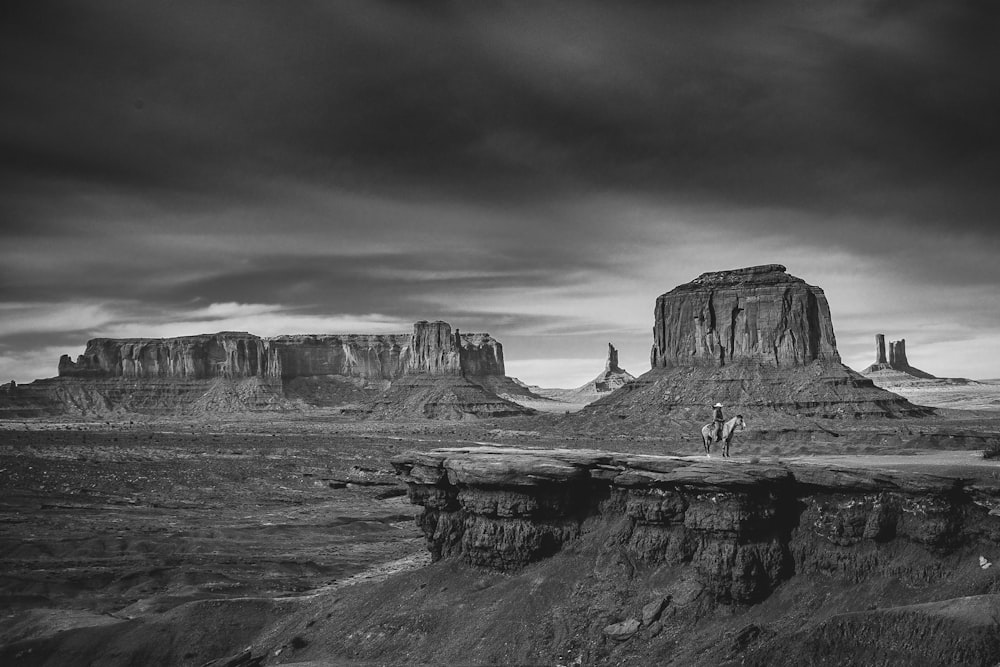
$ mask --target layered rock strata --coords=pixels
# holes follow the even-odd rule
[[[265,339],[245,332],[228,332],[162,339],[92,339],[76,361],[65,355],[59,360],[59,375],[63,377],[103,378],[180,378],[189,379],[258,377],[279,379],[327,375],[393,380],[408,374],[450,375],[504,375],[502,346],[487,333],[461,334],[446,322],[415,322],[412,334],[285,335]]]
[[[580,412],[580,419],[606,419],[609,412],[618,415],[626,414],[654,427],[667,415],[678,410],[690,411],[692,417],[711,420],[709,406],[722,401],[731,414],[772,412],[819,417],[919,416],[932,413],[880,388],[840,362],[830,310],[823,290],[785,272],[784,266],[775,264],[707,273],[662,295],[655,301],[651,371]]]
[[[700,365],[721,366],[742,362],[780,366],[803,365],[817,360],[839,362],[829,306],[823,290],[786,273],[785,266],[774,264],[725,271],[709,272],[658,297],[654,313],[654,340],[651,356],[652,368]]]
[[[165,339],[121,339],[99,338],[88,341],[85,352],[74,363],[68,355],[61,356],[58,366],[59,376],[66,377],[98,378],[109,377],[138,378],[176,378],[199,379],[222,377],[249,377],[265,375],[268,364],[268,351],[264,340],[247,332],[222,332]]]
[[[66,354],[59,360],[59,377],[12,388],[1,395],[0,415],[23,416],[64,412],[100,413],[112,411],[200,412],[267,409],[297,410],[306,407],[335,407],[358,414],[400,412],[389,404],[405,405],[423,416],[496,416],[531,412],[495,395],[487,386],[505,379],[502,345],[487,333],[462,334],[445,322],[418,321],[410,334],[285,335],[265,339],[242,331],[160,339],[92,339],[75,362]],[[430,403],[416,405],[420,396]],[[392,383],[403,383],[392,391]],[[403,384],[412,390],[407,396]]]
[[[1000,545],[1000,484],[982,486],[927,474],[829,467],[805,463],[762,464],[578,450],[538,450],[483,447],[439,449],[428,452],[408,452],[393,459],[393,466],[408,486],[410,500],[424,508],[418,519],[433,559],[458,558],[472,565],[511,571],[556,553],[603,525],[613,527],[609,544],[620,545],[630,561],[652,567],[678,566],[718,603],[753,603],[766,599],[779,584],[795,575],[833,576],[856,582],[869,577],[897,575],[892,560],[904,551],[913,563],[925,562],[929,571],[910,573],[915,578],[936,576],[932,557],[921,560],[920,554],[939,556],[965,547],[992,549]]]

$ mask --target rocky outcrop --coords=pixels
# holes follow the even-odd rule
[[[721,401],[731,414],[780,413],[823,418],[917,416],[931,414],[932,410],[913,405],[901,397],[880,388],[840,362],[829,308],[823,290],[785,272],[785,267],[774,264],[705,274],[660,296],[655,303],[651,371],[587,407],[574,419],[606,422],[609,415],[625,418],[644,428],[662,430],[664,422],[678,417],[711,420],[709,406]]]
[[[505,371],[502,345],[487,333],[469,333],[459,334],[456,329],[456,335],[459,340],[459,351],[461,363],[462,374],[467,377],[482,378],[486,377],[505,378]]]
[[[614,526],[610,543],[621,546],[630,562],[650,567],[681,567],[685,578],[720,604],[760,602],[792,576],[831,576],[855,582],[878,576],[901,576],[897,558],[905,551],[910,564],[906,577],[927,582],[943,575],[932,557],[970,548],[992,553],[1000,542],[1000,483],[976,486],[954,478],[862,468],[843,468],[801,463],[752,463],[615,453],[592,450],[538,450],[482,447],[440,449],[427,452],[408,452],[393,459],[393,466],[408,485],[410,500],[424,508],[418,519],[433,559],[456,558],[472,565],[512,571],[556,553],[599,529],[597,524]]]
[[[894,371],[922,379],[937,379],[933,375],[911,366],[908,361],[906,354],[905,339],[897,341],[890,341],[888,358],[886,357],[885,338],[883,334],[876,334],[875,338],[876,352],[875,362],[864,370],[863,374],[871,376],[882,371]]]
[[[259,377],[277,379],[331,375],[390,380],[410,374],[483,376],[504,374],[502,346],[487,333],[461,334],[446,322],[415,322],[412,334],[287,335],[263,339],[245,332],[224,332],[166,339],[120,339],[100,338],[89,341],[85,351],[75,362],[66,354],[59,360],[59,375],[63,377],[94,378],[163,378],[190,379]]]
[[[354,334],[290,335],[262,338],[241,331],[162,339],[92,339],[75,362],[66,354],[59,360],[59,377],[18,387],[14,385],[0,395],[0,416],[27,416],[68,412],[85,414],[124,411],[179,413],[264,409],[299,410],[312,407],[330,407],[354,414],[397,414],[401,405],[412,413],[430,417],[497,416],[532,412],[497,396],[490,387],[506,384],[502,345],[487,333],[462,334],[445,322],[418,321],[410,334]]]
[[[373,380],[389,380],[400,377],[407,371],[410,355],[412,336],[404,334],[389,334],[381,335],[350,334],[346,335],[304,335],[282,336],[266,339],[267,361],[266,376],[288,380],[299,378],[335,375]]]
[[[630,374],[619,366],[618,361],[618,351],[610,342],[608,345],[608,356],[604,371],[590,383],[598,393],[604,393],[611,392],[636,379]]]
[[[453,336],[450,325],[442,321],[432,322],[422,321],[415,323],[411,344],[410,359],[406,370],[437,375],[461,375],[461,363],[460,346],[457,336]]]
[[[782,367],[804,365],[814,361],[839,361],[829,307],[823,290],[786,273],[784,266],[774,264],[707,273],[658,297],[654,313],[654,340],[651,356],[652,368],[705,365],[716,366],[738,363],[764,364]]]
[[[241,378],[265,375],[268,363],[266,341],[246,332],[219,332],[221,333],[163,339],[119,339],[99,338],[89,341],[84,352],[75,362],[66,354],[60,358],[58,368],[61,377],[95,378],[177,378],[186,379]]]

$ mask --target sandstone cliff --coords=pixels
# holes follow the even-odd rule
[[[402,376],[407,370],[410,355],[412,336],[404,334],[351,334],[347,335],[287,335],[266,339],[268,362],[265,372],[267,376],[288,380],[293,378],[335,375],[358,378],[391,380]]]
[[[253,410],[299,410],[323,407],[359,414],[400,412],[392,403],[427,417],[488,416],[531,413],[495,395],[488,387],[506,384],[502,345],[487,333],[462,334],[445,322],[418,321],[410,334],[289,335],[264,338],[240,331],[162,339],[92,339],[75,362],[66,354],[59,361],[59,377],[11,388],[0,395],[0,416],[25,416],[62,413],[95,414],[118,411],[202,413]]]
[[[207,334],[166,339],[120,339],[98,338],[89,341],[83,354],[74,363],[68,355],[61,356],[58,366],[59,375],[67,377],[180,378],[192,379],[250,377],[264,375],[267,362],[266,341],[246,332],[221,332],[214,334]]]
[[[919,416],[931,412],[877,386],[840,362],[829,306],[822,290],[786,273],[782,265],[768,265],[707,273],[660,296],[655,302],[651,371],[580,412],[580,419],[607,420],[607,416],[626,416],[647,428],[657,428],[667,415],[706,420],[711,418],[709,406],[722,401],[728,415],[779,412],[814,417]]]
[[[818,360],[839,362],[829,306],[822,290],[786,273],[784,266],[775,264],[707,273],[658,297],[654,313],[654,340],[651,356],[652,368],[700,365],[720,366],[743,362],[781,366],[803,365]]]
[[[540,635],[527,662],[580,659],[584,662],[719,664],[736,657],[743,664],[991,664],[1000,654],[1000,572],[982,566],[980,554],[995,554],[1000,546],[1000,485],[916,472],[822,466],[806,462],[756,463],[622,454],[591,450],[534,450],[502,448],[453,448],[401,454],[392,463],[408,485],[411,501],[423,507],[419,520],[433,558],[517,574],[546,600],[522,609],[529,627],[547,615],[558,620],[545,641]],[[483,626],[507,622],[503,615],[480,619]],[[873,611],[873,596],[894,602]],[[505,608],[498,591],[491,608]],[[696,635],[702,623],[708,626],[700,640]]]
[[[75,362],[66,354],[59,360],[59,375],[65,377],[180,378],[187,379],[259,377],[276,379],[328,375],[393,380],[408,374],[453,375],[504,375],[502,346],[487,333],[461,334],[446,322],[415,322],[412,334],[286,335],[263,339],[245,332],[228,332],[162,339],[120,339],[100,338],[89,341],[85,351]]]

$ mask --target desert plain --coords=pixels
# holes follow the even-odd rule
[[[351,589],[357,595],[391,577],[401,581],[429,567],[431,559],[403,482],[396,476],[389,459],[403,452],[478,445],[543,448],[589,448],[657,455],[702,456],[700,443],[691,432],[632,433],[573,426],[569,414],[555,412],[528,417],[449,422],[427,420],[374,422],[333,415],[244,416],[230,419],[134,417],[128,420],[12,419],[0,424],[0,502],[2,577],[2,652],[5,664],[56,664],[68,658],[83,664],[135,664],[135,654],[147,655],[145,664],[203,664],[234,652],[240,642],[256,648],[246,656],[274,665],[304,652],[315,639],[285,637],[277,644],[257,635],[276,612],[241,608],[233,613],[244,623],[223,641],[192,640],[195,621],[176,611],[197,601],[240,600],[312,600],[307,615]],[[792,432],[783,424],[763,424],[748,415],[748,429],[734,438],[732,464],[800,460],[851,468],[901,470],[966,478],[1000,488],[1000,462],[983,458],[984,436],[996,443],[1000,429],[1000,412],[944,410],[932,418],[823,426]],[[149,623],[153,618],[172,625],[168,639],[133,638],[110,655],[85,641],[75,647],[66,637],[125,622]],[[840,611],[873,604],[865,595],[840,602]],[[367,627],[363,613],[342,622],[362,632]],[[587,657],[601,662],[613,655],[595,648]],[[355,664],[341,655],[327,664]],[[406,664],[388,655],[378,664]],[[1000,564],[1000,550],[985,555]],[[986,588],[997,592],[996,578]]]

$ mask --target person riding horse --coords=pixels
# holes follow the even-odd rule
[[[723,406],[722,404],[717,402],[713,407],[713,417],[716,437],[714,441],[721,442],[723,430],[723,425],[725,421],[722,410]]]

